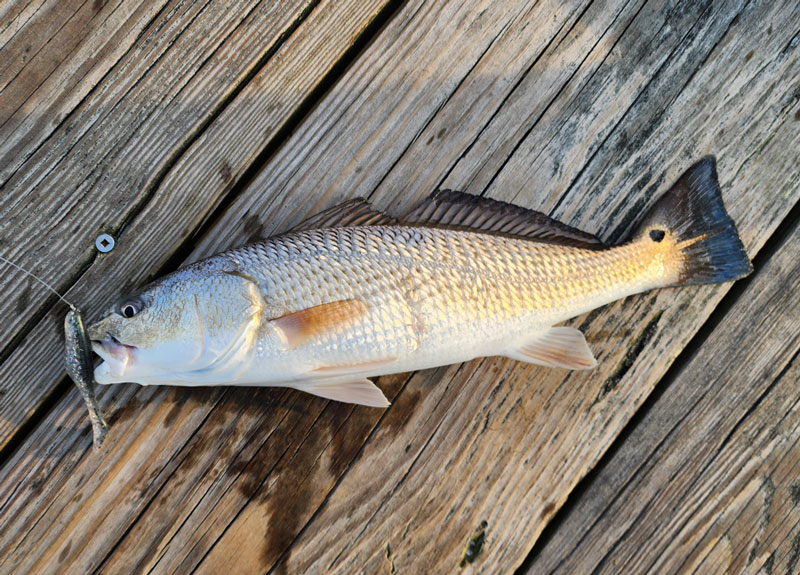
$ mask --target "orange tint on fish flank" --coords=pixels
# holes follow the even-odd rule
[[[366,312],[367,306],[363,301],[353,299],[335,301],[315,306],[285,315],[273,320],[288,347],[292,349],[301,345],[311,338],[336,328],[340,328],[351,324]]]

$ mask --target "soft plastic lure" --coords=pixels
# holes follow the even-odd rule
[[[108,426],[103,418],[93,390],[93,365],[91,357],[91,345],[86,332],[80,310],[73,304],[67,300],[55,289],[39,277],[4,257],[0,256],[0,260],[30,276],[54,293],[69,306],[70,310],[65,317],[65,357],[66,371],[80,391],[82,395],[88,410],[93,432],[93,442],[96,449],[101,446],[108,432]]]

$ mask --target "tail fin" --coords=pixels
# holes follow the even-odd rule
[[[673,246],[669,258],[677,268],[676,273],[677,280],[670,285],[684,285],[718,283],[735,280],[749,274],[753,269],[739,237],[734,223],[724,208],[716,172],[716,162],[713,156],[707,156],[688,169],[665,195],[658,200],[639,226],[635,235],[645,241],[660,242],[667,236],[668,244]]]

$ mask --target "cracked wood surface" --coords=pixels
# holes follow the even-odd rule
[[[396,215],[441,185],[537,208],[615,242],[623,238],[645,206],[698,156],[717,154],[724,199],[753,258],[787,217],[796,217],[800,104],[799,15],[789,2],[503,2],[403,2],[385,25],[379,25],[394,6],[381,2],[240,5],[166,3],[159,8],[126,4],[127,13],[142,15],[119,25],[140,31],[126,50],[108,50],[102,77],[49,134],[33,131],[30,157],[12,151],[2,167],[18,162],[0,197],[2,251],[69,292],[91,319],[122,291],[183,262],[286,229],[309,214],[360,194]],[[141,388],[127,384],[101,390],[100,400],[113,427],[101,452],[90,450],[90,432],[79,394],[62,381],[60,330],[63,306],[25,278],[3,274],[5,315],[0,426],[7,448],[0,481],[0,572],[207,573],[513,572],[535,548],[522,570],[549,572],[567,560],[595,566],[609,553],[608,546],[637,549],[610,539],[619,524],[604,525],[599,543],[582,547],[570,539],[570,515],[535,549],[538,536],[589,470],[614,446],[604,470],[632,440],[621,432],[659,384],[705,390],[706,382],[687,361],[677,379],[661,380],[677,357],[718,352],[713,341],[750,337],[754,346],[769,339],[731,315],[748,292],[771,294],[779,276],[759,269],[744,291],[721,286],[663,290],[625,299],[569,322],[583,330],[601,365],[591,373],[548,370],[494,358],[377,380],[393,404],[386,412],[338,404],[286,390]],[[680,530],[697,541],[697,567],[743,538],[734,525],[720,537],[706,527],[752,505],[743,499],[767,485],[737,478],[720,505],[699,507],[687,523],[650,520],[641,529]],[[11,26],[0,27],[1,50],[13,50],[10,40],[50,4],[20,4]],[[482,552],[474,562],[459,568],[463,550],[482,520],[487,522]],[[100,229],[118,233],[118,249],[96,258],[90,244]],[[717,446],[727,433],[713,426],[692,441],[701,446]],[[58,249],[28,249],[20,242],[34,230]],[[715,325],[699,350],[690,341],[710,317]],[[763,528],[764,537],[790,537],[790,513],[779,528]],[[665,565],[642,560],[625,572],[659,572]],[[789,443],[776,443],[771,458],[792,451]],[[372,37],[357,54],[350,47],[361,37]],[[593,529],[587,515],[574,533]],[[646,485],[664,490],[663,474]]]

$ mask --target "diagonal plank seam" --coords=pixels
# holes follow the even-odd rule
[[[157,272],[158,276],[179,266],[188,258],[197,242],[207,235],[228,208],[243,192],[259,171],[264,163],[278,150],[317,103],[337,81],[372,39],[392,17],[402,5],[405,0],[390,0],[359,33],[342,55],[328,70],[297,106],[281,126],[277,128],[274,135],[265,144],[264,149],[260,152],[237,180],[233,181],[228,192],[222,197],[197,228],[174,252],[164,265]],[[252,75],[257,75],[258,69]]]
[[[781,381],[786,374],[794,365],[800,355],[800,347],[773,381],[746,413],[734,426],[734,430],[728,435],[710,460],[712,463],[722,452],[724,447],[733,436],[735,431],[742,425],[755,413],[756,409],[766,397]],[[771,506],[776,488],[770,476],[762,476],[763,484],[768,484],[768,502],[764,506],[767,510]],[[800,404],[800,396],[775,423],[775,428],[781,426],[790,415]],[[740,547],[734,556],[731,564],[735,564],[737,558],[749,551],[744,547]],[[758,499],[760,493],[756,490],[750,498],[746,500],[744,507],[748,507],[750,503]],[[730,534],[736,523],[731,523],[725,530],[720,540]],[[698,478],[702,477],[711,464],[705,467],[698,474]],[[698,503],[701,505],[710,503],[708,496]],[[697,567],[692,573],[697,573],[703,562],[698,560]],[[713,528],[722,518],[718,516],[709,529]],[[681,567],[690,559],[687,554]],[[754,548],[748,552],[752,555]],[[752,543],[758,542],[756,537]],[[752,563],[752,556],[748,564]],[[786,529],[787,535],[790,530]]]
[[[179,265],[190,255],[195,243],[205,237],[227,210],[230,205],[240,196],[261,170],[264,165],[290,136],[307,115],[334,85],[372,40],[397,12],[406,0],[390,0],[362,29],[342,55],[319,80],[281,126],[277,128],[273,137],[265,144],[264,148],[231,186],[229,193],[222,198],[215,209],[189,238],[175,251],[175,256],[167,262],[166,269]]]
[[[217,544],[228,531],[231,526],[253,500],[256,493],[260,491],[266,484],[268,492],[274,485],[279,478],[275,478],[270,482],[268,482],[272,471],[282,459],[289,450],[292,445],[288,445],[279,459],[278,457],[271,469],[259,483],[253,494],[244,501],[239,509],[233,516],[226,526],[220,533],[213,543],[211,543],[197,562],[192,572],[196,571]],[[318,413],[307,429],[302,439],[298,443],[288,461],[290,464],[301,450],[303,445],[307,442],[318,421],[322,418],[323,414],[329,409],[332,402],[328,402],[324,408]],[[309,465],[305,474],[299,484],[301,486],[311,474],[313,469],[313,465]],[[352,413],[352,408],[345,419],[339,427],[345,423]],[[314,460],[317,462],[321,454]],[[331,436],[328,445],[333,440]]]
[[[377,182],[373,188],[372,192],[367,195],[367,199],[371,199],[377,190],[390,175],[419,137],[429,126],[435,119],[442,108],[446,106],[466,80],[467,80],[486,54],[500,37],[504,34],[509,27],[511,23],[504,25],[500,30],[476,59],[470,68],[464,74],[453,89],[436,108],[431,113],[429,117],[413,137],[409,139],[404,149],[398,154],[394,161],[384,174]]]
[[[575,174],[565,189],[565,193],[561,195],[551,211],[554,215],[567,198],[569,191],[573,188],[597,155],[646,93],[665,67],[673,58],[688,36],[690,36],[699,24],[708,22],[708,18],[703,17],[711,10],[708,4],[698,15],[697,19],[686,31],[670,52],[661,62],[638,92],[636,96],[624,112],[600,142],[596,144],[584,164]],[[681,90],[677,91],[678,95],[682,91],[697,71],[704,63],[728,31],[728,28],[709,50],[704,58],[690,75],[688,80],[681,86]],[[617,229],[612,232],[612,237],[618,235],[621,230]],[[628,28],[626,28],[617,41],[621,40]],[[666,19],[659,31],[666,25]],[[631,25],[638,15],[631,20]],[[613,219],[613,213],[608,216]],[[739,17],[740,11],[735,17]]]
[[[407,479],[416,464],[429,445],[443,423],[445,419],[441,419],[409,464],[406,470],[398,481],[392,488],[383,498],[380,504],[364,523],[362,528],[355,540],[359,540],[386,502],[390,500]],[[458,373],[463,369],[463,364],[457,367],[452,377],[439,383],[445,385],[445,391]],[[442,393],[435,406],[431,411],[429,416],[424,423],[427,423],[436,411],[446,395],[446,393]],[[329,566],[329,570],[338,561],[341,556],[347,549],[343,548],[333,559]],[[404,388],[416,372],[413,372],[403,385]],[[302,533],[298,533],[298,535],[292,543],[291,548],[299,538]],[[356,461],[355,457],[351,463],[352,466]],[[303,530],[311,522],[310,520]],[[318,511],[322,509],[322,504]]]
[[[284,552],[279,557],[270,572],[272,571],[290,554],[297,542],[307,529],[316,519],[324,509],[327,503],[335,492],[344,479],[347,472],[360,458],[365,447],[380,427],[383,421],[389,413],[391,405],[379,418],[373,426],[340,477],[336,480],[322,501],[295,536]],[[405,378],[393,400],[400,396],[413,376],[413,372]]]
[[[190,443],[194,436],[193,434],[183,447],[175,452],[171,458],[165,462],[164,468],[174,461],[179,461],[171,473],[166,476],[159,487],[154,492],[151,498],[142,508],[140,512],[121,534],[114,545],[110,546],[108,551],[99,564],[97,569],[102,570],[107,560],[123,539],[127,536],[138,521],[139,517],[149,509],[157,497],[167,484],[167,479],[172,476],[180,465],[182,461],[188,457],[188,452],[184,453],[184,448]],[[219,404],[227,394],[228,390],[226,388],[212,404],[212,407],[204,416],[195,429],[196,430],[203,426],[210,417],[215,406]]]
[[[86,3],[84,0],[84,3],[77,7],[71,15],[63,21],[61,25],[56,29],[48,40],[38,48],[34,54],[30,54],[28,59],[22,67],[15,73],[13,77],[8,79],[2,89],[0,89],[0,95],[16,80],[41,51],[47,47],[52,41],[70,22]],[[24,100],[13,110],[9,113],[6,119],[0,124],[1,129],[11,117],[24,105]],[[37,91],[49,77],[48,76],[39,82],[33,90],[33,92]]]
[[[683,83],[680,90],[676,91],[675,96],[664,106],[665,114],[668,110],[677,100],[684,89],[688,86],[699,71],[703,67],[730,30],[732,24],[736,22],[744,12],[751,0],[746,0],[740,11],[736,13],[724,32],[690,73],[687,81]],[[618,225],[607,234],[611,238],[620,238],[631,229],[633,222],[631,218],[621,217]],[[620,124],[635,105],[648,90],[653,80],[674,54],[674,49],[659,68],[628,109],[620,120]],[[620,215],[620,211],[624,209],[624,205],[620,205],[610,212],[609,218],[616,218]],[[611,131],[594,153],[591,158],[604,146],[606,142],[615,132],[618,123]],[[570,187],[577,182],[577,178],[581,176],[590,162],[587,162],[576,178],[570,185]],[[653,187],[658,187],[663,180],[659,177]],[[697,22],[688,30],[687,35],[692,32],[697,24]]]
[[[222,493],[214,504],[208,511],[205,517],[212,513],[220,503],[225,495],[228,494],[235,484],[237,479],[243,475],[244,469],[240,472],[236,473],[235,477],[231,480],[230,484]],[[257,456],[278,429],[277,424],[264,439],[255,451],[253,457],[248,461],[248,465]],[[289,449],[289,446],[287,446],[269,469],[267,475],[271,474],[275,468]],[[156,570],[163,557],[167,547],[165,545],[161,555],[148,572],[151,573]],[[197,548],[198,543],[195,543],[184,557],[184,562],[193,550]],[[287,411],[278,423],[283,422],[288,415],[289,411]],[[236,454],[240,454],[247,447],[246,443]],[[299,422],[295,422],[289,430],[294,430]],[[193,510],[199,506],[203,499],[202,497]],[[184,519],[184,523],[189,520],[191,513]],[[178,531],[177,530],[169,540],[173,540]],[[243,504],[244,505],[252,498],[248,498]],[[289,405],[294,406],[296,402],[294,402]],[[141,518],[137,517],[135,523]],[[208,533],[208,529],[204,533]],[[206,552],[203,557],[208,553]]]
[[[542,119],[551,108],[564,90],[575,77],[583,65],[614,24],[615,20],[612,20],[603,32],[581,60],[575,70],[552,97],[540,114],[526,131],[500,164],[492,177],[488,179],[480,195],[485,195],[511,159],[518,151]],[[583,82],[583,84],[574,97],[579,97],[605,63],[609,56],[648,2],[644,0],[625,26],[596,67]],[[545,145],[542,145],[540,151],[531,159],[531,163],[536,161],[566,124],[566,119],[554,133]],[[568,187],[556,203],[551,213],[555,211],[566,197],[569,189]],[[620,9],[616,16],[622,14],[629,5],[630,1]],[[575,22],[576,26],[580,19]]]
[[[555,49],[567,38],[595,1],[591,0],[576,17],[566,32],[562,35],[566,22],[562,25],[527,67],[514,84],[481,129],[477,131],[475,136],[449,168],[445,172],[437,185],[437,189],[441,187],[453,171],[458,163],[464,160],[507,103],[513,96],[527,77],[531,74],[533,69],[545,54],[549,52],[554,42],[558,39]],[[522,134],[521,141],[527,138],[567,84],[573,79],[603,36],[600,36],[592,47],[563,83],[561,88],[556,92],[542,111],[533,121],[532,125]],[[488,185],[478,195],[485,195]],[[509,156],[514,155],[512,150]],[[608,27],[603,34],[607,33]],[[514,150],[520,146],[516,145]]]

